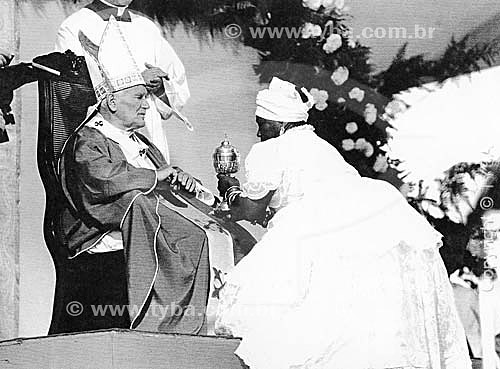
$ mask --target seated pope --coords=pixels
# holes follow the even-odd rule
[[[181,189],[185,193],[200,193],[205,190],[192,176],[175,167],[169,166],[157,147],[135,131],[144,126],[144,117],[148,108],[146,87],[117,22],[111,17],[99,46],[85,49],[85,57],[98,102],[90,111],[86,119],[66,143],[60,166],[62,186],[79,217],[63,223],[63,230],[74,259],[91,258],[97,262],[111,253],[122,253],[125,266],[127,298],[127,311],[130,318],[130,328],[155,331],[197,334],[211,334],[213,323],[210,311],[215,311],[217,302],[217,286],[221,284],[221,276],[234,265],[231,235],[226,230],[214,224],[212,219],[179,194]],[[112,282],[101,280],[91,287],[99,295],[113,290]],[[85,319],[94,319],[91,313]],[[96,328],[109,328],[104,325]]]

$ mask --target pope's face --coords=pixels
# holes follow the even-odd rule
[[[116,104],[116,117],[119,118],[123,126],[127,130],[133,130],[144,127],[145,123],[144,118],[149,105],[146,99],[147,91],[144,85],[140,85],[138,86],[134,86],[118,92],[114,93]]]
[[[261,141],[265,141],[269,139],[279,137],[281,128],[281,123],[257,117],[256,122],[258,126],[257,137],[259,137]]]
[[[127,6],[133,1],[131,0],[108,0],[108,2],[116,6],[122,7],[123,6]]]

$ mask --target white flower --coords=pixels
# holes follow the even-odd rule
[[[342,142],[342,146],[343,150],[347,151],[351,151],[352,150],[355,148],[355,144],[353,140],[351,139],[344,139]]]
[[[358,138],[355,143],[355,149],[360,151],[363,150],[367,143],[368,143],[365,138]]]
[[[349,77],[349,71],[346,67],[340,66],[342,67],[339,67],[333,72],[331,76],[331,80],[338,86],[342,85]]]
[[[364,91],[357,87],[354,87],[349,93],[349,97],[352,99],[354,99],[360,102],[364,99],[365,93]]]
[[[316,99],[319,94],[319,92],[320,90],[316,88],[311,88],[309,92],[315,99],[316,102]]]
[[[395,99],[395,100],[390,101],[385,107],[385,113],[390,117],[388,118],[393,118],[398,114],[406,110],[406,105],[401,101]]]
[[[322,3],[322,4],[326,11],[330,12],[334,10],[337,14],[341,14],[341,10],[344,8],[344,4],[345,4],[344,0],[323,0]]]
[[[365,108],[364,115],[365,120],[367,123],[371,125],[372,124],[377,120],[377,110],[373,104],[369,103],[368,103]]]
[[[369,142],[367,142],[362,151],[363,151],[366,157],[370,157],[372,156],[374,152],[374,148],[372,144]]]
[[[342,104],[346,102],[346,100],[344,98],[340,97],[339,99],[338,97],[337,103]]]
[[[357,47],[356,46],[356,41],[352,40],[354,39],[349,39],[347,43],[348,47],[353,48]]]
[[[322,0],[303,0],[302,3],[302,5],[316,11],[316,10],[320,9],[319,8],[322,4]]]
[[[348,133],[351,134],[355,133],[358,129],[358,127],[356,123],[354,122],[351,122],[347,123],[345,128]]]
[[[312,23],[306,22],[302,28],[301,37],[306,39],[311,37],[312,35],[312,30],[314,25]]]
[[[318,25],[313,24],[309,22],[306,22],[303,27],[301,33],[301,37],[304,38],[317,37],[321,36],[322,32],[321,27]]]
[[[366,157],[370,157],[374,154],[374,149],[373,145],[364,138],[358,138],[355,143],[354,148],[357,150],[362,151],[365,155]]]
[[[387,171],[388,167],[387,157],[385,155],[379,154],[377,157],[373,166],[373,168],[375,172],[384,173]]]
[[[313,96],[315,104],[316,109],[320,111],[321,111],[325,110],[328,106],[327,102],[328,100],[328,92],[325,90],[320,90],[316,88],[312,88],[309,92]]]
[[[327,91],[325,90],[319,90],[317,98],[318,98],[318,101],[325,102],[328,100],[329,96]]]
[[[340,35],[338,34],[331,34],[323,45],[323,50],[327,53],[332,53],[334,52],[342,46],[342,39]]]
[[[325,102],[321,103],[317,103],[315,104],[315,108],[320,111],[321,111],[325,110],[328,106],[329,105]]]
[[[320,26],[318,25],[313,25],[312,32],[312,36],[314,37],[318,37],[322,35],[322,30]]]

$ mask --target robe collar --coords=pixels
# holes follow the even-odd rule
[[[116,127],[104,119],[101,114],[97,113],[86,125],[87,126],[99,130],[104,136],[110,139],[119,145],[128,161],[133,161],[139,156],[146,157],[149,146],[138,137],[134,132],[126,131]]]
[[[117,21],[131,22],[131,18],[129,10],[125,8],[123,13],[120,17],[118,14],[120,7],[111,6],[99,0],[94,0],[91,4],[87,5],[86,8],[93,11],[101,17],[104,21],[108,21],[111,15],[115,17]]]

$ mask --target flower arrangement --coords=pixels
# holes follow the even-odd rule
[[[386,141],[385,123],[381,117],[385,104],[390,101],[370,88],[372,68],[368,61],[369,49],[352,39],[351,31],[346,22],[348,9],[344,0],[302,0],[291,1],[278,0],[269,3],[267,22],[260,27],[281,29],[294,27],[301,30],[295,37],[287,37],[275,38],[264,32],[265,37],[257,39],[246,38],[245,43],[261,51],[261,61],[255,68],[262,82],[269,82],[274,75],[308,89],[315,99],[315,106],[311,109],[309,123],[313,124],[320,136],[338,148],[346,160],[358,170],[362,175],[374,177],[388,169],[385,153],[382,148]]]

